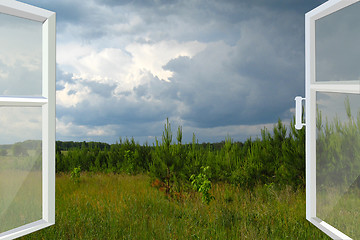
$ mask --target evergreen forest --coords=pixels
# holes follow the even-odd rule
[[[190,177],[201,173],[202,169],[207,168],[207,177],[212,182],[226,182],[249,190],[258,184],[275,184],[281,186],[289,185],[296,189],[305,187],[305,129],[296,130],[294,126],[294,118],[291,122],[289,130],[279,119],[271,131],[265,128],[261,130],[261,137],[254,139],[248,139],[244,142],[234,142],[229,135],[221,143],[205,143],[199,144],[194,133],[191,143],[182,143],[182,127],[178,125],[175,132],[170,122],[167,120],[162,133],[162,139],[157,139],[153,145],[141,145],[132,138],[119,139],[118,143],[110,144],[95,142],[56,142],[56,173],[64,172],[68,173],[76,169],[87,172],[122,173],[133,175],[144,173],[161,182],[168,193],[182,191],[188,189],[190,185]]]

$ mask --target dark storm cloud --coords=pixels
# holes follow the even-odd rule
[[[307,12],[327,1],[328,0],[315,0],[313,1],[295,0],[290,1],[286,0],[270,0],[272,1],[264,0],[251,0],[245,1],[247,0],[243,1],[239,1],[242,2],[247,2],[247,3],[267,8],[272,9],[277,9],[283,11],[288,11],[290,10],[298,12]]]
[[[81,1],[42,1],[27,0],[26,2],[58,12],[58,32],[61,36],[59,44],[75,39],[82,42],[98,40],[96,48],[123,48],[132,43],[154,44],[160,41],[175,40],[179,42],[196,41],[206,44],[206,48],[192,57],[181,56],[173,59],[164,65],[164,69],[172,71],[174,75],[169,82],[162,81],[149,73],[146,80],[132,89],[116,92],[116,86],[83,79],[73,80],[73,73],[58,72],[57,91],[65,91],[65,85],[74,86],[79,85],[83,89],[89,89],[89,97],[71,106],[57,105],[57,118],[62,121],[91,128],[112,125],[116,135],[140,136],[159,135],[165,118],[179,119],[191,129],[274,123],[279,117],[289,119],[291,115],[289,110],[294,107],[294,96],[304,94],[304,13],[326,1],[281,0],[197,1],[175,1],[97,0],[85,2]],[[66,93],[79,94],[75,88]],[[105,43],[111,46],[101,46]],[[123,79],[113,79],[121,82]],[[220,137],[214,135],[213,139]]]
[[[286,14],[298,15],[302,20],[295,27],[303,28],[303,19],[305,13],[325,1],[307,1],[297,0],[293,1],[281,0],[275,0],[269,1],[265,0],[221,1],[138,1],[125,0],[121,1],[109,0],[97,0],[84,3],[80,1],[44,1],[25,0],[24,2],[36,5],[57,12],[57,19],[58,23],[61,27],[57,29],[60,33],[66,30],[71,24],[77,27],[79,37],[84,41],[89,41],[106,36],[114,36],[117,34],[124,34],[128,36],[131,41],[141,41],[144,36],[149,37],[154,41],[158,41],[168,39],[176,39],[182,41],[189,41],[193,40],[204,41],[217,41],[221,40],[234,44],[238,40],[240,30],[238,23],[252,19],[257,17],[265,19],[271,16],[271,18],[278,18],[285,22],[287,21]],[[142,20],[138,24],[132,25],[131,20],[132,15],[138,17]],[[119,24],[129,25],[128,29],[114,27]],[[269,22],[273,19],[267,19]]]
[[[119,125],[152,123],[150,122],[161,121],[166,118],[168,114],[171,114],[171,108],[167,105],[161,103],[157,104],[142,102],[136,103],[123,99],[117,100],[113,98],[110,100],[101,100],[95,105],[89,100],[85,100],[74,107],[68,107],[58,106],[57,109],[59,119],[65,118],[64,119],[78,125],[93,126],[101,126],[110,124]]]
[[[122,6],[130,4],[131,5],[139,5],[143,7],[147,6],[151,6],[155,5],[155,1],[151,1],[133,0],[106,0],[108,1],[100,0],[95,0],[98,4],[103,5],[114,7],[115,6]],[[168,2],[172,2],[170,1],[164,1],[165,3]]]
[[[57,31],[58,35],[66,31],[67,27],[74,27],[78,28],[77,36],[67,36],[69,39],[74,38],[82,39],[84,41],[88,41],[92,39],[97,39],[107,34],[106,29],[103,28],[104,24],[108,20],[106,12],[104,15],[103,9],[99,8],[99,6],[92,4],[90,0],[85,2],[81,1],[64,0],[58,1],[50,1],[42,0],[38,1],[28,0],[23,0],[22,2],[26,3],[52,11],[56,12],[57,27]]]
[[[230,46],[222,42],[211,44],[203,51],[193,58],[181,57],[171,61],[164,67],[174,72],[174,76],[171,80],[173,84],[173,88],[177,90],[180,101],[185,103],[187,110],[181,117],[197,127],[210,127],[243,124],[253,124],[273,122],[279,117],[290,117],[285,115],[293,105],[292,97],[303,90],[303,75],[302,71],[303,65],[300,61],[303,57],[302,48],[300,44],[295,48],[293,43],[296,37],[290,41],[293,34],[285,35],[287,40],[275,39],[280,31],[268,30],[265,23],[258,21],[243,30],[243,34],[235,46]],[[297,71],[302,75],[293,75]]]
[[[72,1],[66,0],[58,1],[36,0],[21,0],[21,3],[22,2],[46,9],[57,13],[57,20],[61,22],[75,23],[75,24],[90,18],[89,14],[89,10],[91,10],[91,8],[89,8],[89,4],[84,4],[84,2],[80,1]]]

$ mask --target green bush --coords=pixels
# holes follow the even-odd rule
[[[202,194],[202,202],[208,204],[209,204],[211,200],[215,199],[215,197],[211,195],[209,191],[211,190],[212,186],[211,182],[209,179],[209,166],[205,167],[201,167],[201,172],[196,176],[197,175],[192,175],[190,178],[191,183],[194,189]]]
[[[80,167],[76,167],[71,171],[70,176],[71,180],[75,183],[76,183],[76,184],[80,182],[80,175],[81,169]]]

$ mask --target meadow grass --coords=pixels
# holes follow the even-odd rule
[[[79,184],[72,182],[69,175],[56,175],[56,224],[52,226],[26,236],[20,239],[174,239],[330,239],[323,233],[305,220],[305,194],[303,190],[294,191],[290,188],[278,190],[272,186],[257,186],[253,191],[245,190],[224,183],[214,184],[211,192],[216,198],[208,205],[202,203],[200,194],[194,192],[183,193],[180,200],[168,199],[163,192],[151,186],[150,179],[147,175],[138,175],[134,176],[124,175],[82,173]]]

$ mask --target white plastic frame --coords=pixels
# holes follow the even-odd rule
[[[56,101],[55,97],[56,61],[56,14],[50,11],[12,0],[1,0],[0,5],[0,13],[3,13],[15,16],[40,22],[42,23],[42,97],[8,97],[0,96],[0,106],[42,106],[42,219],[2,233],[0,233],[0,240],[11,239],[17,238],[52,225],[55,223],[55,107]]]
[[[359,1],[360,0],[329,0],[329,1],[312,10],[305,15],[305,79],[306,109],[306,219],[309,221],[333,239],[352,239],[316,216],[316,92],[350,93],[360,94],[360,81],[356,80],[352,81],[339,81],[315,82],[315,21],[330,14],[346,7]]]

